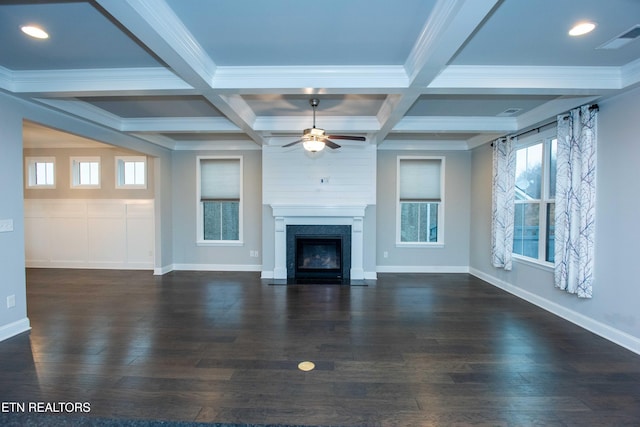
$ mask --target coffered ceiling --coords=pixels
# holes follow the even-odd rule
[[[3,1],[0,6],[0,89],[172,150],[280,145],[295,141],[312,123],[311,97],[320,99],[316,125],[331,132],[361,136],[383,148],[433,148],[468,149],[498,136],[532,127],[574,107],[610,96],[640,83],[640,37],[634,39],[632,29],[640,24],[640,1],[636,0],[273,0],[139,0],[41,1]],[[596,23],[596,30],[579,38],[566,34],[574,24],[585,19]],[[49,33],[50,38],[38,41],[21,33],[21,25],[38,24]],[[625,43],[617,49],[602,49],[604,44],[622,35]]]

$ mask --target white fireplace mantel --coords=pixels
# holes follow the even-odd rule
[[[351,225],[351,266],[350,275],[353,280],[364,280],[364,272],[363,263],[364,259],[363,242],[363,221],[367,205],[311,205],[271,204],[272,209],[275,220],[275,226],[274,279],[287,279],[286,260],[286,225]]]

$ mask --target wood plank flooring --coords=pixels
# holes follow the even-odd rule
[[[125,419],[301,425],[370,426],[488,425],[495,426],[605,426],[640,425],[640,357],[467,274],[382,274],[367,286],[311,285],[273,287],[253,273],[179,272],[153,277],[150,272],[124,271],[31,269],[27,273],[28,314],[33,330],[0,343],[0,400],[4,402],[89,402],[91,411],[84,416]],[[299,361],[314,361],[316,369],[307,373],[296,369]]]

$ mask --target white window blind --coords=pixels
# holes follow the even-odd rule
[[[201,166],[200,170],[201,176],[201,200],[240,200],[240,159],[201,159]]]
[[[400,201],[428,201],[437,202],[441,201],[441,159],[400,159]]]

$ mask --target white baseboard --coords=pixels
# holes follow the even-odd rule
[[[491,284],[512,294],[537,306],[566,320],[600,336],[635,353],[640,355],[640,339],[631,335],[576,312],[539,296],[524,290],[500,279],[494,277],[474,268],[470,268],[469,273]]]
[[[0,327],[0,341],[3,341],[21,333],[31,330],[29,319],[26,317],[20,320]]]
[[[377,266],[377,272],[380,273],[469,273],[469,266]]]
[[[262,271],[262,265],[237,265],[215,264],[173,264],[173,270],[182,271],[235,271],[254,272],[258,272]]]
[[[26,260],[25,263],[26,268],[47,268],[70,269],[104,269],[127,270],[153,270],[153,263],[137,263],[133,262],[129,263],[109,262],[93,262],[71,261],[57,261],[53,262],[43,261],[34,261]]]
[[[163,275],[168,273],[174,270],[174,268],[173,264],[170,264],[170,265],[159,267],[154,268],[154,275]]]

